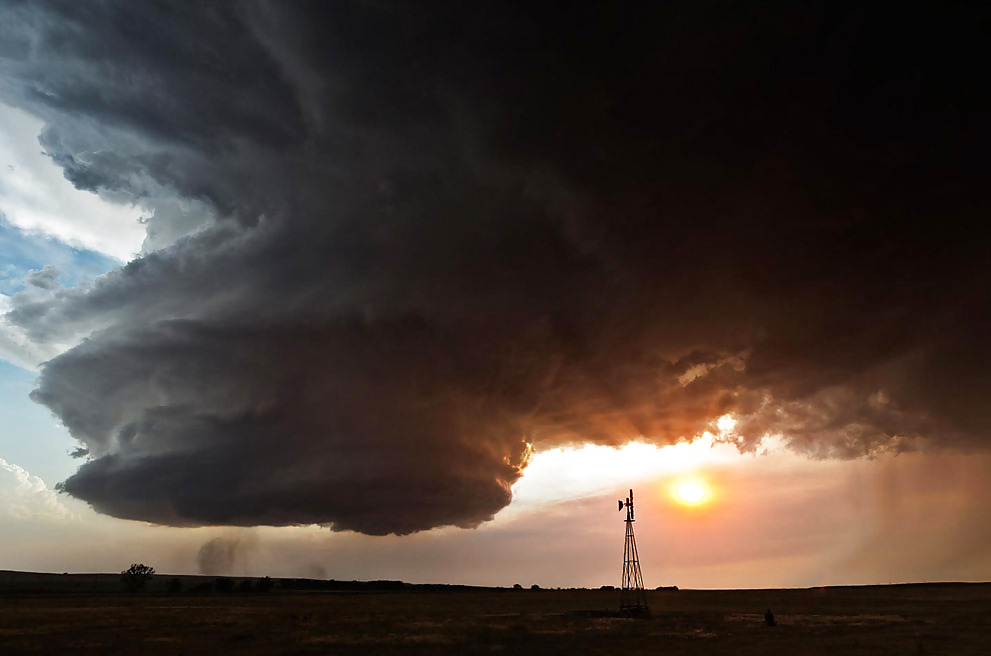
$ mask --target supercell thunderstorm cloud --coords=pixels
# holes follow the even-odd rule
[[[172,525],[279,525],[318,523],[371,534],[408,533],[443,525],[476,526],[506,505],[531,451],[572,443],[676,442],[713,429],[718,416],[734,414],[739,448],[750,451],[769,433],[811,457],[855,457],[902,449],[985,448],[989,443],[989,276],[983,191],[976,189],[987,118],[969,67],[979,60],[979,22],[949,8],[940,16],[822,10],[809,19],[801,8],[561,6],[512,8],[509,3],[298,3],[6,2],[0,20],[0,96],[45,121],[39,144],[76,187],[147,209],[145,244],[136,259],[86,285],[17,295],[6,318],[39,344],[76,344],[43,366],[34,397],[63,421],[88,458],[61,487],[105,514]]]

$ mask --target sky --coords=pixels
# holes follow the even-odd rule
[[[981,188],[988,99],[979,79],[981,9],[953,2],[934,10],[688,3],[637,6],[492,3],[322,3],[245,1],[223,3],[5,2],[0,19],[0,569],[114,572],[140,560],[168,572],[570,587],[619,584],[623,525],[615,500],[637,489],[637,532],[645,583],[709,589],[991,579],[991,394],[985,194]]]

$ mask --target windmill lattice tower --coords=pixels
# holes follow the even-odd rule
[[[626,507],[627,513],[625,522],[626,526],[623,573],[620,612],[624,614],[643,616],[649,615],[635,538],[633,525],[635,521],[633,489],[625,501],[618,501],[619,511]]]

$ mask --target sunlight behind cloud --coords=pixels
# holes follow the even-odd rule
[[[706,432],[689,442],[660,446],[646,442],[631,442],[618,448],[591,444],[551,449],[534,454],[520,479],[513,487],[513,502],[508,510],[509,514],[539,505],[593,496],[612,490],[670,479],[665,488],[670,499],[688,507],[706,504],[717,496],[714,483],[700,472],[741,466],[757,457],[765,458],[765,466],[786,466],[805,460],[786,448],[786,441],[781,435],[765,436],[758,444],[758,450],[745,454],[737,447],[735,429],[738,421],[729,413],[716,419],[717,434]],[[695,481],[703,493],[696,499],[687,499],[680,492],[680,487]]]
[[[745,457],[733,445],[719,442],[708,432],[694,441],[661,447],[643,442],[631,442],[619,448],[593,445],[558,448],[536,453],[521,478],[514,486],[514,506],[519,507],[593,495],[615,488],[629,487],[641,481],[648,481],[705,467],[730,464]]]
[[[35,231],[52,236],[66,243],[110,255],[122,261],[128,261],[140,250],[146,227],[139,221],[142,215],[141,208],[107,202],[95,194],[75,188],[64,176],[62,170],[45,155],[37,138],[44,125],[41,120],[21,110],[0,103],[0,211],[10,223],[23,230]]]
[[[717,421],[717,426],[721,434],[727,434],[733,431],[737,423],[737,422],[729,413],[720,417]]]

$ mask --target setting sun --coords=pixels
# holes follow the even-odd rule
[[[676,502],[682,505],[691,507],[706,504],[712,497],[712,493],[711,489],[705,481],[701,479],[681,479],[670,485],[670,494]]]
[[[705,492],[701,485],[695,482],[686,482],[679,487],[678,491],[678,495],[681,500],[691,503],[696,503],[702,499],[705,493]]]

